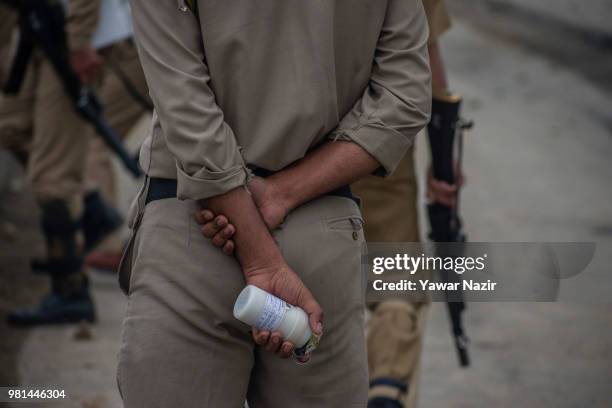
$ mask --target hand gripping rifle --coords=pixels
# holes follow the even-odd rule
[[[63,85],[65,91],[73,103],[75,108],[82,118],[91,124],[110,149],[118,156],[128,170],[136,177],[140,177],[142,172],[136,160],[128,153],[123,145],[119,136],[111,129],[103,118],[102,107],[94,92],[89,88],[83,85],[69,63],[68,49],[65,28],[65,19],[64,8],[59,0],[0,0],[2,2],[17,10],[20,31],[18,48],[3,91],[8,94],[17,94],[21,87],[29,61],[35,48],[39,48],[48,59]]]
[[[473,122],[467,122],[459,118],[459,114],[462,98],[458,95],[449,95],[443,99],[434,98],[432,106],[432,116],[428,129],[432,157],[433,177],[450,184],[455,184],[455,157],[457,157],[457,166],[460,172],[463,152],[463,133],[473,127]],[[459,191],[457,191],[457,203],[455,207],[451,208],[439,203],[432,203],[428,205],[428,213],[431,229],[430,237],[435,242],[465,242],[465,236],[463,232],[461,220],[458,213],[458,205]],[[468,351],[468,339],[464,331],[462,321],[462,313],[466,309],[462,291],[455,291],[451,294],[447,290],[446,297],[452,332],[460,366],[467,367],[470,363]],[[441,273],[443,281],[459,281],[457,276],[452,270],[448,273],[444,271]],[[460,256],[459,252],[445,255]]]

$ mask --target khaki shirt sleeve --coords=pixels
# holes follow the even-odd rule
[[[90,45],[92,36],[96,29],[98,23],[100,7],[100,0],[69,0],[68,4],[67,23],[66,27],[69,47],[73,50],[85,47]]]
[[[224,120],[224,114],[216,103],[214,94],[209,85],[211,80],[204,53],[200,28],[196,18],[190,11],[180,11],[176,0],[156,0],[153,7],[150,0],[131,0],[136,40],[138,44],[141,61],[167,146],[175,158],[177,167],[178,198],[198,200],[222,194],[238,187],[246,185],[250,176],[243,159],[233,131]]]
[[[444,0],[423,0],[425,10],[427,17],[429,28],[429,43],[431,43],[438,40],[441,35],[451,27],[451,20]]]
[[[378,40],[369,83],[361,97],[341,121],[336,131],[331,134],[332,139],[350,140],[358,144],[378,160],[382,167],[375,174],[385,176],[391,174],[412,144],[416,134],[428,123],[431,107],[431,76],[427,51],[428,32],[426,19],[421,0],[389,0],[384,23]]]

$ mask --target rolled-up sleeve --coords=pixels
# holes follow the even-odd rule
[[[198,21],[190,11],[184,9],[177,0],[131,0],[135,34],[143,67],[167,147],[175,158],[177,168],[178,198],[198,200],[222,194],[247,183],[250,177],[235,136],[232,130],[225,121],[223,113],[217,104],[210,84],[211,80],[203,48],[202,37]]]
[[[416,135],[428,122],[431,108],[431,76],[427,51],[428,30],[426,18],[421,0],[389,0],[383,25],[377,44],[369,83],[361,97],[347,114],[342,118],[338,127],[330,136],[335,140],[349,140],[358,144],[382,164],[375,174],[384,176],[392,173],[412,143]]]

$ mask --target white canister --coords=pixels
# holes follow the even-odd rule
[[[240,293],[235,303],[233,311],[234,317],[248,325],[262,331],[280,332],[284,340],[291,342],[295,345],[294,355],[299,360],[305,360],[318,344],[319,337],[311,331],[307,315],[301,308],[290,305],[283,300],[253,285],[248,285]]]

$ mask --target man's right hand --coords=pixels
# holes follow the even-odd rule
[[[457,195],[458,191],[463,185],[465,181],[465,178],[463,174],[455,162],[455,173],[458,181],[452,185],[440,180],[434,178],[431,166],[427,169],[427,179],[426,198],[429,203],[438,203],[450,208],[455,208],[457,201]]]
[[[89,45],[72,51],[70,57],[70,63],[73,69],[78,76],[82,83],[87,84],[94,82],[99,73],[102,66],[102,59],[95,49]]]
[[[323,311],[308,288],[304,284],[294,270],[287,263],[282,262],[274,266],[268,266],[251,270],[247,269],[243,270],[247,283],[254,285],[284,300],[288,303],[302,308],[308,316],[311,329],[318,334],[322,334],[323,316]]]
[[[292,270],[284,259],[253,199],[252,194],[248,194],[244,188],[237,188],[227,193],[209,198],[200,202],[202,208],[207,209],[213,214],[223,214],[227,220],[232,220],[232,237],[235,244],[235,252],[247,284],[252,284],[282,299],[291,304],[301,308],[307,313],[311,330],[320,335],[322,330],[323,312],[310,291],[304,284],[296,273]],[[265,348],[275,352],[282,357],[286,356],[286,349],[294,346],[290,344],[274,344],[274,339],[279,337],[280,333],[273,333],[266,340],[272,340],[273,344],[265,344]],[[253,335],[255,343],[260,344],[265,340],[254,331]],[[198,219],[201,212],[195,215]]]

